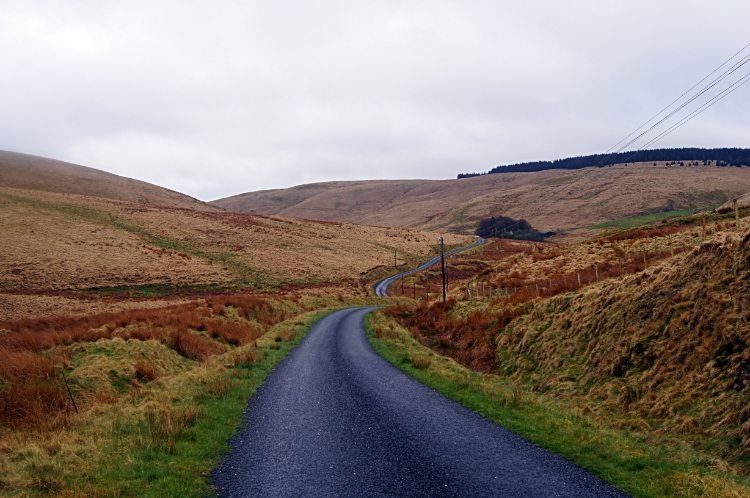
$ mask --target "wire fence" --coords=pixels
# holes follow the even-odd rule
[[[695,246],[690,245],[673,248],[662,251],[649,252],[644,249],[639,253],[631,253],[608,259],[579,270],[566,272],[559,272],[543,278],[528,279],[516,278],[509,276],[496,276],[488,282],[467,282],[465,292],[470,299],[479,298],[490,298],[508,296],[517,296],[522,300],[537,297],[548,297],[562,293],[575,291],[587,286],[606,280],[621,277],[638,273],[659,262],[690,250]],[[499,285],[493,284],[491,280],[499,280],[503,283]]]

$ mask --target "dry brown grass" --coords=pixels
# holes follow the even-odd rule
[[[652,162],[575,170],[550,170],[537,173],[518,173],[496,174],[457,180],[426,180],[331,182],[300,186],[281,190],[251,192],[213,202],[232,211],[267,213],[335,221],[344,220],[375,225],[446,231],[473,230],[480,219],[499,214],[529,221],[536,228],[555,231],[586,226],[648,213],[717,205],[734,196],[750,191],[750,171],[746,168],[720,168],[713,166],[671,166],[661,162],[654,166]]]
[[[536,390],[567,401],[616,428],[625,428],[660,437],[674,435],[719,458],[728,460],[743,474],[750,472],[750,303],[750,232],[715,232],[710,240],[700,243],[699,236],[691,227],[672,236],[697,246],[626,275],[546,299],[535,292],[517,299],[518,294],[476,304],[467,300],[451,300],[446,304],[395,307],[388,310],[421,342],[477,371],[493,371]],[[645,233],[631,239],[581,244],[571,252],[583,256],[575,265],[605,257],[619,247],[623,257],[646,244],[664,244],[665,234]],[[536,274],[535,264],[545,268],[556,259],[570,257],[566,248],[555,249],[555,259],[533,258],[530,254],[512,263],[501,261],[508,278],[526,279]]]
[[[0,289],[84,290],[100,287],[138,288],[144,286],[160,286],[171,288],[198,286],[241,286],[269,289],[284,285],[312,285],[335,285],[343,295],[366,294],[360,277],[373,267],[392,265],[394,247],[403,255],[426,256],[434,243],[434,235],[417,231],[309,221],[272,216],[203,212],[181,209],[148,207],[87,197],[4,188],[0,188],[0,228],[6,236],[0,239],[0,252],[7,256],[0,261]],[[18,316],[13,310],[26,299],[29,307],[39,304],[48,308],[83,307],[82,302],[62,302],[61,296],[10,298],[4,294],[0,299],[6,308],[5,317]],[[452,236],[450,243],[468,242],[466,237]]]
[[[12,152],[0,151],[0,187],[7,187],[67,194],[82,195],[135,203],[145,205],[154,205],[212,211],[217,211],[215,207],[180,193],[144,182],[123,177],[95,169],[46,158]]]

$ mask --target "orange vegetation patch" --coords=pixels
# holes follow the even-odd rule
[[[270,304],[269,300],[247,295],[209,296],[204,302],[184,304],[149,310],[131,310],[80,317],[17,320],[0,322],[0,399],[0,425],[37,427],[44,425],[74,409],[66,391],[64,373],[71,366],[67,346],[113,339],[129,341],[158,341],[186,358],[203,362],[214,356],[228,351],[230,347],[251,344],[275,324],[288,318],[288,313]],[[160,374],[151,366],[140,361],[132,367],[132,379],[147,382],[156,378]],[[89,401],[74,408],[84,410],[103,399],[90,396],[82,398]],[[247,363],[253,361],[247,352],[238,361]]]

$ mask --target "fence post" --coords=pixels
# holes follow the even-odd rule
[[[61,373],[63,378],[70,398],[76,412],[78,414],[79,412],[71,391],[69,385],[65,376],[64,369],[64,365],[61,371]]]
[[[736,197],[734,200],[734,205],[736,220],[736,227],[737,231],[739,231],[741,227],[740,226],[740,221],[738,207],[738,200]]]
[[[674,257],[674,247],[671,233],[669,236],[669,240],[671,252],[671,256]],[[704,241],[705,239],[705,219],[704,221]]]
[[[596,280],[598,283],[599,281],[599,275],[598,268],[598,264],[595,264]]]
[[[579,288],[582,286],[581,279],[581,277],[580,272],[577,272]]]
[[[646,269],[647,265],[646,254],[645,249],[645,245],[642,249],[643,254],[644,266],[644,270]]]
[[[705,213],[702,219],[703,238],[703,241],[707,240],[706,239],[706,228]]]
[[[567,279],[565,274],[563,275],[564,281],[565,290],[567,291]]]

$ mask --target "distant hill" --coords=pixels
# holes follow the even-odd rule
[[[384,180],[317,183],[282,189],[251,192],[213,201],[215,205],[236,212],[274,214],[326,221],[343,221],[363,224],[436,231],[473,232],[480,220],[498,215],[527,220],[534,228],[558,232],[641,215],[717,206],[736,196],[750,191],[750,168],[707,166],[693,161],[671,162],[650,162],[611,165],[607,168],[553,169],[530,173],[522,172],[488,175],[451,180]]]
[[[428,256],[436,244],[433,234],[407,230],[320,222],[282,217],[145,206],[138,204],[91,197],[0,187],[0,295],[12,289],[82,290],[104,288],[138,290],[142,287],[160,286],[167,289],[192,288],[252,288],[257,291],[274,291],[285,285],[316,285],[322,282],[348,282],[345,287],[363,290],[360,279],[369,277],[369,271],[392,268],[396,249],[399,264],[414,265]],[[447,244],[468,244],[474,238],[451,235]],[[0,299],[0,320],[3,320],[3,303]]]
[[[630,151],[618,153],[588,155],[548,161],[527,162],[495,167],[486,173],[463,173],[458,175],[458,179],[488,174],[522,172],[535,172],[553,169],[578,169],[590,167],[603,167],[618,164],[625,164],[635,162],[698,162],[703,165],[730,166],[750,166],[750,149],[728,148],[705,149],[701,148],[676,148],[674,149],[658,149],[638,151]]]
[[[145,182],[123,177],[92,168],[41,157],[12,152],[0,151],[0,187],[7,187],[58,193],[82,195],[114,200],[138,203],[144,205],[155,205],[209,211],[218,211],[216,207],[183,194]]]

